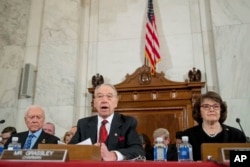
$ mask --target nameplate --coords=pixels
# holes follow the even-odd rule
[[[1,160],[21,161],[49,161],[49,162],[53,161],[58,162],[65,162],[67,159],[67,150],[54,150],[36,149],[33,149],[29,150],[4,150],[1,157]]]

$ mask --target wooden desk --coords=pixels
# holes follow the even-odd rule
[[[221,148],[250,148],[250,143],[202,143],[201,148],[201,152],[202,160],[205,161],[207,160],[208,156],[212,156],[213,159],[218,161],[222,161],[221,150]]]
[[[97,160],[101,161],[100,148],[99,146],[89,145],[81,145],[69,144],[65,145],[61,144],[39,144],[38,147],[38,149],[64,149],[68,150],[68,156],[69,160]]]

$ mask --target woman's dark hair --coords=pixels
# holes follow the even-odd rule
[[[149,138],[146,134],[142,133],[138,135],[140,136],[139,137],[141,141],[142,146],[143,145],[145,144],[144,150],[145,152],[145,156],[147,160],[153,160],[153,153],[152,149],[153,147]]]
[[[152,148],[152,146],[151,142],[149,138],[146,134],[142,133],[138,135],[140,136],[139,137],[141,141],[142,145],[145,144],[145,150],[148,150]]]
[[[215,101],[219,103],[221,108],[219,122],[222,123],[226,120],[227,116],[227,106],[226,102],[222,101],[222,100],[221,96],[217,93],[212,91],[208,91],[208,92],[200,96],[196,101],[193,107],[192,115],[194,120],[196,120],[198,124],[200,124],[204,121],[203,120],[201,117],[201,109],[200,111],[201,104],[204,100],[205,99],[210,99]]]
[[[17,133],[16,128],[11,126],[7,126],[9,127],[5,127],[2,131],[1,134],[11,132],[9,133],[13,134]]]

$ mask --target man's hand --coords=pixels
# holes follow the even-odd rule
[[[101,143],[100,147],[101,145],[101,151],[100,149],[102,159],[105,161],[116,161],[117,160],[117,156],[115,152],[111,151],[109,151],[105,143]]]

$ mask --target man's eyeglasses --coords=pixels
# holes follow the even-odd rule
[[[219,110],[220,109],[220,105],[216,104],[212,105],[206,104],[202,104],[201,107],[206,110],[210,110],[211,108],[211,107],[215,110]]]
[[[94,97],[98,99],[103,99],[105,97],[110,100],[115,96],[112,94],[105,94],[107,95],[103,94],[98,94]]]

